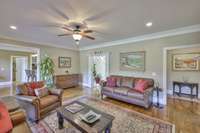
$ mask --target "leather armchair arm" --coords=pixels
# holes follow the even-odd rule
[[[18,110],[10,113],[10,115],[11,119],[14,126],[26,121],[26,117],[25,112],[21,109]]]
[[[19,95],[17,95],[15,96],[17,100],[25,101],[31,103],[35,103],[40,100],[35,96]]]

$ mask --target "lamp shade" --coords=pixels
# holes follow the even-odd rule
[[[74,40],[76,41],[80,41],[82,37],[83,36],[77,33],[75,33],[72,35]]]

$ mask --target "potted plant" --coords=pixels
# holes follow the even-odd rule
[[[55,66],[53,61],[50,57],[46,56],[41,62],[40,66],[41,78],[41,79],[46,81],[47,86],[49,87],[53,86],[53,80],[54,68]]]
[[[101,78],[99,74],[97,74],[95,78],[96,85],[97,84],[99,84],[101,79]]]
[[[98,75],[96,69],[96,64],[93,64],[93,76],[96,83],[97,84],[99,84],[101,78],[99,73]]]

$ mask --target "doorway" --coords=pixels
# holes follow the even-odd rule
[[[189,45],[177,46],[169,47],[165,47],[163,50],[163,92],[164,90],[163,104],[167,104],[167,96],[172,94],[172,92],[170,88],[167,87],[170,87],[169,82],[168,84],[169,81],[168,64],[169,66],[168,61],[168,55],[169,51],[178,49],[180,49],[178,50],[183,49],[198,48],[199,46],[199,44],[193,44]],[[180,79],[182,79],[181,77]]]
[[[12,67],[11,65],[12,69],[12,75],[11,73],[12,77],[12,81],[16,83],[20,83],[25,82],[27,81],[26,77],[27,79],[26,75],[25,70],[28,69],[28,57],[26,56],[13,56],[11,57]]]
[[[106,78],[109,74],[109,53],[98,53],[100,54],[95,53],[94,55],[90,55],[89,58],[89,68],[88,66],[89,70],[89,79],[88,83],[89,87],[94,87],[96,84],[94,75],[95,76],[96,74],[96,76],[100,77],[100,80],[106,80]],[[93,74],[95,73],[95,75]]]

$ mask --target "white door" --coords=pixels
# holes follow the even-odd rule
[[[15,58],[16,62],[16,81],[19,82],[26,82],[27,77],[26,76],[25,70],[28,69],[28,57],[17,57]]]

